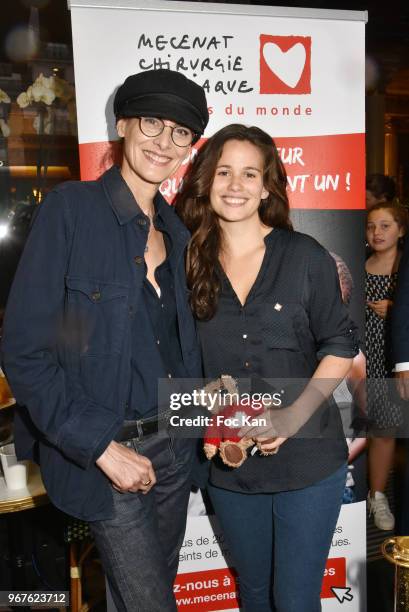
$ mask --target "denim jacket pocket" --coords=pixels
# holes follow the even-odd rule
[[[69,336],[71,346],[84,357],[118,354],[121,350],[127,318],[127,307],[129,295],[129,286],[118,283],[73,277],[66,277],[66,317],[65,326]]]

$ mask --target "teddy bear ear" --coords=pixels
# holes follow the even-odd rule
[[[203,447],[204,451],[205,454],[207,459],[210,460],[215,456],[218,447],[214,444],[210,442],[206,442]]]
[[[246,441],[246,443],[229,441],[229,440],[220,442],[220,447],[219,449],[221,458],[225,464],[231,467],[238,467],[242,465],[247,458],[246,449],[255,443],[250,440]]]
[[[221,390],[226,391],[230,396],[238,395],[238,386],[237,382],[234,378],[229,375],[221,375],[220,380],[221,386]]]
[[[203,405],[215,412],[216,407],[217,408],[216,413],[220,405],[219,401],[217,401],[217,407],[214,403],[214,398],[218,399],[220,396],[219,394],[221,389],[223,389],[222,377],[218,377],[217,379],[212,380],[205,385],[201,390],[201,394],[200,396],[202,405]],[[213,398],[213,406],[210,400],[210,396],[214,397]]]

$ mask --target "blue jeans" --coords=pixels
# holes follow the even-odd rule
[[[321,612],[320,594],[326,561],[341,505],[346,479],[346,466],[342,466],[329,477],[303,489],[266,494],[247,494],[230,491],[209,485],[208,491],[231,553],[235,568],[238,574],[241,602],[245,612]]]
[[[191,483],[191,470],[194,444],[194,440],[174,439],[163,433],[144,438],[136,443],[136,449],[139,453],[148,457],[152,461],[157,479],[156,485],[145,495],[138,493],[119,493],[113,489],[115,516],[113,520],[93,521],[90,525],[104,568],[116,608],[120,612],[176,612],[176,605],[173,593],[173,584],[177,571],[180,548],[182,544],[186,525],[186,515]]]

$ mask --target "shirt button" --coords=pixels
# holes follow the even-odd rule
[[[161,304],[161,308],[164,308],[164,304],[162,302]]]
[[[243,334],[242,337],[243,339],[247,339],[247,334]]]
[[[91,299],[95,302],[101,299],[101,293],[98,291],[96,291],[91,294]]]
[[[134,258],[134,262],[138,265],[142,264],[144,261],[144,257],[140,256],[135,256]]]

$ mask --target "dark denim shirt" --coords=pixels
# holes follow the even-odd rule
[[[113,515],[111,484],[94,463],[122,426],[130,391],[132,343],[130,305],[137,309],[144,280],[144,242],[142,238],[136,255],[133,223],[139,223],[139,209],[131,192],[117,168],[113,166],[98,181],[65,183],[55,188],[41,205],[28,238],[11,291],[4,323],[2,349],[4,367],[20,409],[16,414],[15,427],[16,447],[21,458],[38,457],[44,482],[51,501],[65,512],[86,520],[106,519]],[[201,377],[201,364],[194,321],[188,304],[184,265],[184,250],[190,236],[172,208],[163,206],[163,214],[171,231],[175,255],[171,261],[175,282],[175,292],[182,358],[188,376]]]

